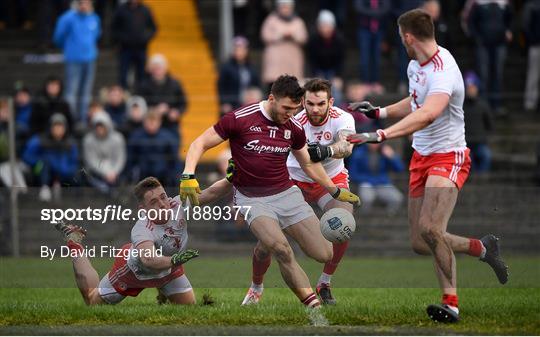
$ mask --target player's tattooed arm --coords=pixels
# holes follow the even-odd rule
[[[336,136],[336,141],[330,146],[333,150],[333,154],[332,158],[336,158],[337,159],[341,158],[345,158],[351,155],[354,145],[347,141],[347,136],[356,133],[352,130],[345,129],[339,130]]]

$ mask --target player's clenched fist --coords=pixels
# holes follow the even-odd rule
[[[354,204],[360,204],[361,202],[358,196],[347,189],[343,188],[338,188],[334,194],[331,196],[335,199],[340,201],[347,202]]]
[[[188,197],[191,204],[193,206],[199,205],[198,194],[202,193],[198,182],[195,178],[194,174],[182,174],[181,178],[180,189],[180,200],[184,203]]]
[[[385,118],[386,116],[386,110],[385,108],[381,108],[378,106],[376,107],[372,105],[369,101],[364,101],[360,102],[356,102],[350,103],[347,108],[351,111],[355,111],[360,112],[367,116],[369,118],[374,119],[378,119]]]

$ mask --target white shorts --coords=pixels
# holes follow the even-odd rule
[[[305,200],[300,190],[297,186],[293,186],[288,189],[275,195],[260,197],[249,197],[244,195],[235,188],[234,195],[234,203],[238,206],[242,206],[240,210],[244,216],[246,222],[250,226],[253,220],[261,216],[267,216],[279,222],[281,229],[284,229],[316,214]]]
[[[126,296],[123,295],[117,292],[112,285],[109,278],[109,273],[107,273],[101,280],[98,287],[98,291],[101,298],[108,304],[117,304],[121,302]],[[181,293],[185,293],[193,290],[191,285],[188,279],[185,274],[173,279],[159,289],[163,295],[168,296],[175,294]]]

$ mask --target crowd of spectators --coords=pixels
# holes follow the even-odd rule
[[[41,41],[53,42],[64,53],[65,77],[49,76],[40,92],[33,93],[25,86],[15,87],[14,104],[17,126],[17,153],[27,167],[26,176],[31,185],[39,186],[42,200],[54,198],[59,186],[87,184],[108,195],[114,187],[152,174],[167,184],[174,184],[182,163],[178,154],[182,139],[179,126],[189,103],[181,82],[170,74],[166,57],[160,54],[148,56],[148,45],[159,29],[150,9],[140,0],[99,1],[76,0],[71,4],[63,0],[42,0],[38,8],[44,7],[36,22]],[[345,107],[347,101],[357,101],[389,91],[381,81],[380,60],[388,42],[393,43],[398,84],[396,91],[406,95],[408,57],[395,27],[395,18],[407,10],[420,6],[432,16],[438,43],[451,51],[456,46],[438,0],[388,0],[320,1],[315,21],[310,25],[297,11],[295,0],[275,0],[261,24],[257,41],[248,41],[245,15],[249,0],[235,2],[235,31],[230,58],[218,66],[219,115],[265,98],[273,81],[284,72],[301,78],[322,77],[331,81],[336,105]],[[491,154],[488,143],[494,116],[504,114],[503,69],[508,46],[513,38],[511,26],[514,16],[511,4],[504,0],[461,0],[463,30],[476,46],[476,72],[468,71],[464,76],[467,92],[465,103],[468,144],[472,152],[474,171],[485,172],[490,170]],[[348,162],[352,181],[358,184],[366,209],[378,198],[392,213],[401,205],[403,197],[391,182],[387,172],[403,170],[403,163],[390,147],[363,146],[357,148]],[[540,0],[529,0],[524,7],[522,22],[529,49],[529,57],[524,107],[528,110],[538,110],[538,83],[540,79]],[[96,64],[102,36],[107,31],[118,51],[118,84],[105,87],[93,98]],[[5,3],[0,8],[0,30],[8,24],[25,29],[32,28],[26,1],[7,0],[18,4],[10,9],[15,19],[7,19]],[[0,162],[7,160],[6,108],[2,102],[0,118]],[[345,74],[347,49],[357,49],[357,72],[352,76],[350,66]],[[357,131],[367,131],[381,126],[356,114]],[[344,28],[350,17],[354,19],[355,39],[352,44],[345,39]],[[260,68],[253,65],[250,47],[262,43]],[[113,7],[109,20],[103,20],[104,9]]]

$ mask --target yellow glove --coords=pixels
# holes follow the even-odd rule
[[[348,190],[344,188],[338,188],[337,191],[331,196],[335,199],[341,201],[359,205],[361,202],[358,196]]]
[[[181,178],[180,189],[180,198],[183,204],[189,196],[190,203],[193,207],[199,205],[199,201],[198,196],[201,192],[198,181],[195,178],[194,174],[182,174]]]

